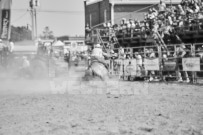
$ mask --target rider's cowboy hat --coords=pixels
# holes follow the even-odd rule
[[[25,60],[28,58],[25,56],[23,56],[22,59]]]
[[[101,48],[101,45],[100,44],[96,44],[95,47],[96,48]]]

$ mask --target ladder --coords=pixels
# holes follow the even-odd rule
[[[154,33],[156,34],[158,38],[158,42],[159,46],[163,47],[165,51],[169,52],[168,51],[168,49],[165,43],[162,38],[158,32]]]
[[[97,34],[97,43],[102,44],[104,50],[107,50],[106,45],[105,47],[104,42],[100,34],[100,30],[98,29],[96,30]]]

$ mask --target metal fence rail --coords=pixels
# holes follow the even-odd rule
[[[110,75],[114,76],[118,76],[124,79],[133,80],[136,78],[142,78],[146,80],[155,81],[175,81],[195,83],[203,83],[203,43],[199,44],[187,44],[167,45],[168,53],[164,51],[162,47],[158,46],[148,46],[138,47],[124,48],[125,52],[129,54],[130,52],[130,59],[121,59],[121,58],[113,60],[107,60],[109,67],[109,71]],[[185,55],[183,57],[178,53],[181,48],[184,48]],[[153,58],[151,58],[148,55],[149,51],[151,51],[155,54]],[[115,49],[114,52],[119,53],[119,49]],[[136,54],[142,57],[135,56]]]

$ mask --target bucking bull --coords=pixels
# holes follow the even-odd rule
[[[91,58],[89,58],[88,67],[85,73],[85,75],[83,79],[87,80],[88,81],[92,80],[96,78],[98,78],[105,82],[108,82],[109,78],[109,75],[108,66],[104,59],[104,57],[106,57],[108,58],[113,57],[108,54],[103,52],[100,46],[101,45],[96,45],[92,52]]]
[[[109,79],[109,75],[108,68],[107,64],[96,59],[91,59],[89,63],[88,67],[85,73],[84,79],[88,81],[92,80],[96,78],[98,78],[105,82]]]

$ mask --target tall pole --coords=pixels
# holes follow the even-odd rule
[[[114,3],[112,3],[111,8],[111,24],[114,25]]]
[[[36,39],[35,38],[35,22],[34,13],[34,9],[32,7],[31,11],[31,15],[32,23],[32,40]]]
[[[39,0],[30,0],[30,7],[31,17],[32,23],[31,21],[32,25],[32,40],[36,40],[34,39],[37,38],[37,16],[36,9],[39,5]]]
[[[171,12],[172,10],[172,0],[170,0]]]
[[[34,10],[35,14],[34,12],[35,24],[35,36],[37,39],[37,34],[38,36],[37,31],[37,16],[36,7]]]
[[[32,40],[36,39],[35,38],[35,25],[34,12],[34,4],[33,0],[30,0],[30,5],[31,19],[32,33]]]

